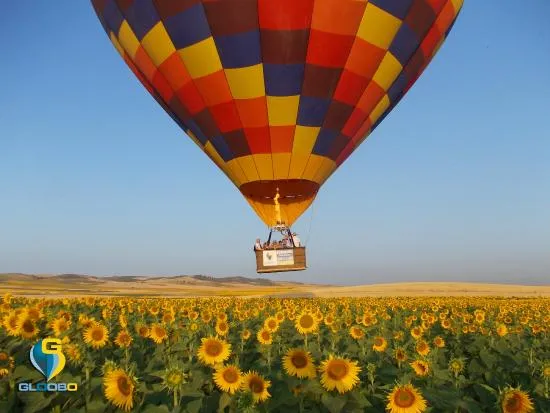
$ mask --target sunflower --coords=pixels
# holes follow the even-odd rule
[[[7,376],[13,368],[14,366],[14,358],[10,356],[6,352],[2,351],[1,353],[0,351],[0,378]]]
[[[321,384],[325,389],[330,391],[335,389],[342,394],[352,389],[359,381],[358,375],[361,369],[357,366],[357,362],[344,358],[335,358],[331,355],[328,360],[323,361],[320,368],[322,374],[321,379]]]
[[[405,337],[405,335],[403,331],[396,331],[398,332],[394,332],[393,336],[394,340],[399,341],[403,341]]]
[[[365,335],[364,331],[358,326],[352,326],[349,331],[351,337],[357,340],[362,339]]]
[[[184,366],[177,362],[171,362],[170,364],[161,376],[163,380],[163,387],[169,391],[169,392],[176,393],[182,390],[184,385],[186,384],[188,375],[184,371]]]
[[[507,388],[503,393],[502,398],[501,405],[503,413],[527,413],[534,412],[534,407],[529,395],[525,392],[519,389]]]
[[[267,345],[271,345],[273,340],[270,331],[264,328],[262,328],[257,334],[257,338],[260,343],[260,344]]]
[[[423,328],[418,326],[411,329],[411,336],[416,340],[417,340],[422,336],[423,332]]]
[[[114,342],[118,347],[122,347],[123,348],[129,347],[133,339],[127,330],[121,330],[117,335],[117,336]]]
[[[249,371],[251,372],[246,373],[242,379],[241,389],[245,391],[249,391],[252,395],[254,402],[261,402],[265,400],[271,396],[267,389],[271,386],[271,382],[267,380],[260,375],[254,371]]]
[[[29,307],[26,311],[27,316],[32,320],[34,321],[38,321],[43,315],[41,309],[37,307]]]
[[[166,330],[162,325],[158,324],[153,324],[150,329],[149,334],[149,338],[150,338],[157,344],[159,344],[166,340],[168,336],[168,334]]]
[[[324,323],[329,327],[334,323],[335,319],[333,314],[327,314],[324,319]]]
[[[39,331],[33,320],[27,315],[22,317],[18,318],[17,326],[19,334],[22,338],[30,339],[37,335]]]
[[[69,360],[75,363],[79,362],[81,358],[81,354],[79,348],[74,344],[69,344],[65,346],[63,346],[63,351],[66,355]]]
[[[219,320],[216,324],[215,328],[216,332],[218,335],[223,337],[226,336],[229,330],[229,326],[226,320]]]
[[[218,388],[223,391],[228,393],[233,394],[241,387],[243,377],[241,370],[237,366],[233,365],[224,366],[218,367],[215,371],[213,375],[214,381]]]
[[[136,383],[135,384],[135,379],[122,369],[112,369],[106,373],[103,379],[104,393],[107,400],[119,408],[125,411],[130,411],[133,406],[133,395]]]
[[[303,335],[316,331],[318,327],[318,322],[314,316],[308,312],[304,312],[296,318],[295,323],[295,327],[298,332]]]
[[[418,376],[426,376],[429,372],[430,370],[428,362],[427,362],[423,360],[415,360],[410,364],[413,369]]]
[[[425,411],[427,407],[426,402],[419,390],[409,383],[405,385],[396,385],[387,397],[388,404],[386,409],[390,413],[421,413]]]
[[[406,361],[407,359],[407,355],[404,349],[400,347],[397,347],[394,352],[394,356],[397,361],[399,364]]]
[[[450,329],[451,327],[451,321],[449,319],[446,319],[442,320],[440,324],[441,324],[442,328],[446,329]]]
[[[270,317],[266,319],[264,323],[264,328],[270,332],[273,333],[277,331],[279,327],[279,323],[277,319],[274,317]]]
[[[423,356],[425,356],[430,353],[430,348],[427,342],[423,340],[418,340],[416,345],[416,349],[417,353]]]
[[[444,348],[446,343],[445,344],[445,340],[440,336],[436,336],[433,341],[435,346],[439,348]]]
[[[200,361],[204,364],[209,365],[214,365],[218,363],[221,363],[228,359],[231,353],[231,345],[225,341],[214,337],[201,338],[202,343],[197,352],[198,357]]]
[[[108,331],[107,327],[100,323],[94,323],[84,331],[83,337],[86,344],[90,345],[92,348],[97,349],[102,347],[106,345],[108,341]]]
[[[385,351],[388,346],[388,345],[387,341],[382,337],[378,336],[374,338],[373,347],[372,345],[373,350],[378,351],[376,352],[381,352]]]
[[[149,337],[150,331],[149,327],[142,323],[139,323],[135,325],[135,329],[139,336],[143,338],[145,338]]]
[[[454,358],[456,359],[452,359],[449,363],[449,369],[455,376],[456,378],[464,369],[465,365],[464,360],[459,358]]]
[[[174,320],[174,315],[170,312],[168,312],[163,314],[162,320],[164,324],[169,324],[173,322]]]
[[[7,331],[9,336],[16,336],[19,334],[19,330],[18,323],[19,316],[16,312],[12,311],[10,311],[10,313],[4,317],[3,322],[3,324]]]
[[[542,377],[544,377],[546,379],[550,379],[550,362],[545,362],[545,363],[542,367],[541,371]]]
[[[248,340],[250,338],[251,334],[250,330],[246,329],[241,333],[241,338],[244,340]]]
[[[51,327],[56,337],[59,337],[69,329],[71,322],[72,321],[66,321],[68,320],[64,317],[60,317],[58,318],[53,320],[51,324]]]
[[[299,378],[309,378],[311,379],[316,377],[316,369],[311,356],[309,352],[299,349],[290,349],[283,358],[283,366],[286,373],[291,376],[295,376]]]
[[[497,327],[496,331],[499,336],[502,337],[506,336],[508,333],[508,329],[506,325],[505,324],[501,324]]]
[[[82,327],[86,328],[90,326],[95,320],[92,316],[92,318],[90,318],[85,314],[79,314],[78,321],[78,322]],[[53,327],[55,332],[55,328],[52,324],[52,329]]]

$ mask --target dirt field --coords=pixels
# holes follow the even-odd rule
[[[266,296],[315,297],[408,296],[515,296],[519,297],[550,296],[550,285],[542,286],[535,286],[500,284],[429,282],[339,286],[314,285],[285,282],[277,282],[265,279],[249,279],[241,277],[232,277],[221,279],[205,277],[182,276],[170,277],[98,277],[79,275],[64,275],[58,276],[46,275],[0,274],[0,293],[10,292],[15,295],[42,297],[86,296],[91,295],[126,296],[190,297],[195,296],[234,296],[257,297]]]

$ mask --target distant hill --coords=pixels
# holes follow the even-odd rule
[[[216,277],[205,275],[187,275],[165,276],[94,276],[82,274],[70,274],[40,275],[17,273],[0,273],[0,283],[5,282],[45,281],[50,282],[60,281],[70,283],[103,283],[107,282],[142,283],[155,283],[162,282],[193,285],[218,284],[237,284],[241,285],[246,284],[254,286],[277,286],[280,282],[262,278],[249,278],[241,276],[220,277]],[[291,284],[302,285],[302,283],[296,282],[284,282],[284,284]]]

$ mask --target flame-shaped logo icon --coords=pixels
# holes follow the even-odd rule
[[[61,350],[61,340],[54,338],[48,338],[39,341],[30,349],[30,359],[34,367],[46,377],[46,381],[48,381],[59,374],[63,369],[67,360]]]

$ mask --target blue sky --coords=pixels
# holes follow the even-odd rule
[[[468,0],[450,36],[426,72],[400,104],[322,188],[312,210],[305,213],[295,227],[308,246],[308,271],[275,275],[275,279],[354,284],[396,281],[447,280],[547,283],[550,278],[550,32],[550,3],[544,0],[518,1]],[[59,0],[55,2],[22,0],[5,4],[0,19],[1,77],[0,108],[0,272],[118,274],[199,274],[256,276],[251,246],[256,236],[266,237],[266,229],[228,179],[193,144],[139,84],[109,42],[88,1]]]

